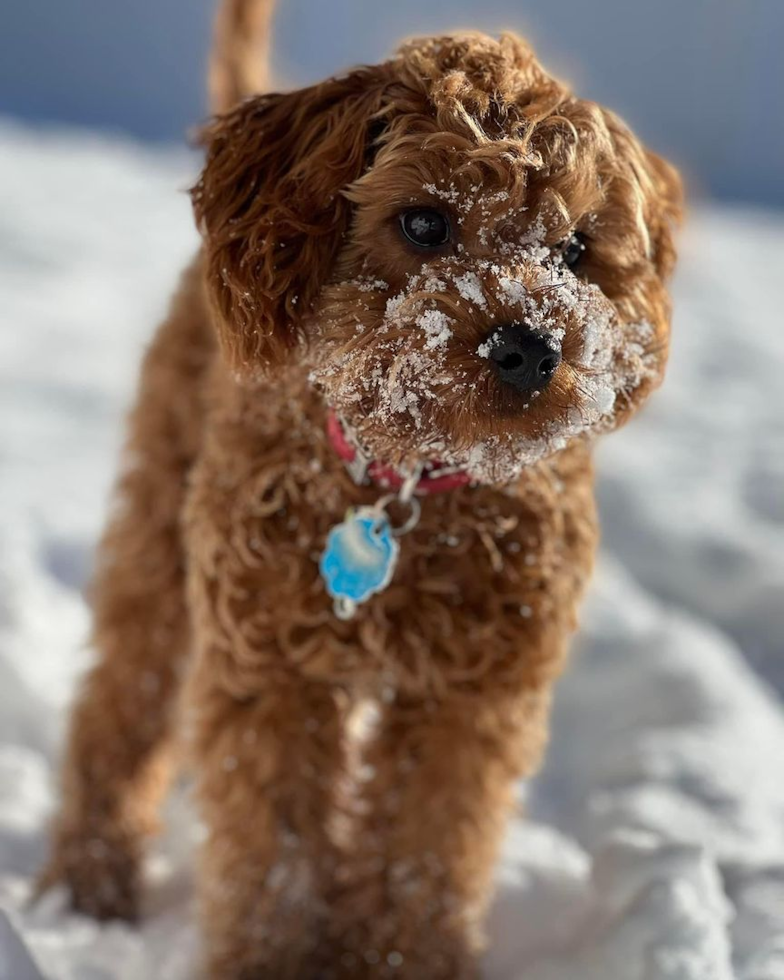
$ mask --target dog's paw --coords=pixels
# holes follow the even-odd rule
[[[70,909],[102,921],[117,919],[132,923],[139,920],[139,858],[136,847],[119,835],[97,834],[72,834],[60,833],[56,838],[51,858],[39,876],[36,884],[33,900],[37,900],[46,892],[56,887],[64,887]]]

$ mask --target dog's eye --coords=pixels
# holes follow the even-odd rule
[[[583,257],[586,250],[586,245],[584,236],[578,232],[574,234],[568,239],[563,248],[560,256],[561,260],[568,268],[573,269],[577,267]]]
[[[426,208],[419,208],[403,212],[400,216],[400,225],[403,233],[410,242],[420,247],[436,247],[444,244],[450,240],[450,228],[448,220],[444,215],[434,209]]]

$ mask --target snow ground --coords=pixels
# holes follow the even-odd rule
[[[676,290],[676,339],[668,384],[644,416],[602,446],[600,461],[605,550],[570,670],[559,687],[551,748],[545,769],[528,790],[530,821],[514,821],[500,870],[486,974],[496,980],[784,980],[784,712],[784,448],[780,279],[784,261],[784,216],[711,208],[693,215]],[[25,897],[42,856],[65,705],[88,656],[83,645],[88,620],[80,592],[100,522],[138,358],[195,238],[184,194],[194,163],[185,155],[69,132],[36,133],[0,122],[0,293],[4,320],[0,350],[0,980],[193,980],[197,943],[190,915],[188,856],[195,826],[183,799],[174,798],[169,831],[155,852],[146,921],[139,933],[117,925],[102,928],[64,911],[56,893],[30,911]]]

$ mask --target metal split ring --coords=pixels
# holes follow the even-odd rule
[[[398,537],[405,535],[416,527],[420,519],[421,513],[421,503],[417,498],[412,496],[406,501],[402,500],[397,494],[388,494],[378,500],[374,508],[379,512],[384,512],[386,520],[389,522],[390,529],[393,536]],[[386,510],[389,505],[394,502],[396,502],[402,505],[407,505],[410,509],[410,513],[407,519],[401,525],[396,527],[392,523]]]

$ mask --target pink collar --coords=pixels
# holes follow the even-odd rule
[[[392,467],[375,460],[368,462],[364,473],[357,474],[356,470],[352,471],[352,466],[358,462],[359,453],[357,447],[350,441],[340,420],[333,410],[328,410],[326,428],[328,437],[336,453],[346,464],[356,481],[360,484],[365,476],[386,490],[399,491],[403,486],[406,478]],[[472,480],[464,470],[447,469],[439,463],[427,464],[414,492],[418,495],[424,495],[447,492],[469,484]]]

